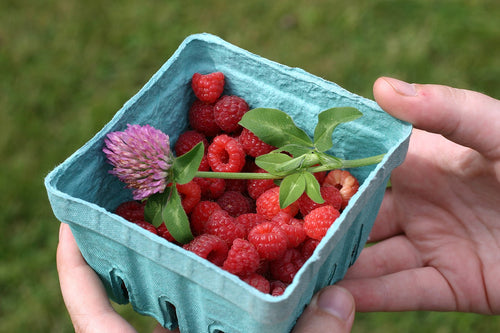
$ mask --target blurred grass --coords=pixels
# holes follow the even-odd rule
[[[361,1],[277,1],[257,0],[242,2],[208,1],[96,1],[54,0],[26,1],[3,0],[0,5],[0,144],[2,163],[0,200],[3,204],[0,214],[0,332],[69,332],[73,330],[60,295],[55,264],[55,253],[59,224],[52,214],[43,185],[44,176],[96,133],[131,96],[136,93],[168,58],[187,35],[199,32],[210,32],[252,52],[290,66],[300,67],[363,96],[372,98],[371,86],[379,75],[392,75],[411,82],[440,83],[480,91],[500,99],[500,3],[496,1],[393,1],[383,0]],[[493,332],[500,326],[499,317],[456,313],[410,312],[358,314],[353,332]],[[142,332],[151,331],[155,321],[134,313],[130,306],[115,307]]]

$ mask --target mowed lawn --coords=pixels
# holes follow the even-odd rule
[[[210,32],[254,53],[289,66],[301,68],[336,83],[358,94],[372,99],[372,84],[380,75],[391,75],[411,82],[438,83],[479,91],[500,99],[500,4],[497,0],[403,1],[376,0],[356,1],[297,0],[293,1],[211,1],[159,0],[145,1],[5,0],[0,3],[0,144],[1,152],[0,199],[0,332],[69,332],[73,329],[60,295],[55,260],[59,224],[52,213],[43,184],[44,176],[96,133],[130,97],[138,91],[170,56],[185,37],[193,33]],[[500,329],[500,317],[458,313],[410,312],[358,314],[352,332],[493,332]],[[116,308],[141,332],[150,332],[155,324],[153,319],[136,314],[128,304]]]

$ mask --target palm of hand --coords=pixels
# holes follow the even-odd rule
[[[349,289],[355,297],[358,310],[363,311],[437,310],[450,311],[463,311],[483,313],[500,313],[500,290],[496,287],[500,273],[500,226],[498,222],[499,198],[494,196],[500,192],[500,175],[494,172],[499,169],[500,162],[487,160],[475,151],[456,144],[439,135],[414,129],[406,161],[391,175],[392,189],[387,193],[371,235],[371,241],[381,241],[364,250],[359,259],[339,284]]]

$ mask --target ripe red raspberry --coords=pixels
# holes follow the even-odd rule
[[[301,254],[296,248],[287,249],[283,256],[278,259],[271,262],[270,267],[270,272],[273,279],[279,280],[285,283],[291,283],[295,275],[305,262]]]
[[[236,220],[237,223],[245,227],[246,233],[248,233],[251,229],[257,225],[261,224],[268,221],[265,217],[259,214],[253,213],[248,213],[246,214],[242,214],[237,217]]]
[[[195,177],[193,180],[200,185],[202,193],[202,199],[205,200],[217,199],[224,193],[225,189],[225,180],[218,178],[207,178]]]
[[[271,290],[271,285],[269,281],[263,276],[259,274],[255,273],[251,274],[251,275],[244,277],[241,278],[242,280],[260,291],[266,294],[269,294]]]
[[[307,236],[304,229],[302,221],[293,217],[286,213],[281,212],[275,215],[271,221],[279,226],[283,230],[287,237],[288,241],[288,247],[291,248],[299,246],[306,238]]]
[[[236,217],[242,214],[246,214],[251,212],[250,204],[248,200],[244,195],[239,192],[233,191],[227,191],[221,195],[217,200],[217,202],[222,209],[227,211],[231,216]]]
[[[304,218],[304,228],[308,236],[315,239],[320,240],[324,237],[328,229],[339,216],[340,212],[336,209],[329,205],[319,207],[313,210],[307,215]]]
[[[122,203],[116,208],[114,213],[122,217],[128,221],[132,222],[137,221],[144,221],[144,208],[145,204],[134,200],[130,200],[132,201],[127,201]]]
[[[226,187],[226,191],[236,191],[241,193],[245,193],[247,188],[247,179],[225,179]]]
[[[287,213],[292,216],[295,216],[298,212],[299,208],[297,202],[291,204],[285,208],[281,209],[279,203],[279,187],[274,187],[267,190],[262,195],[257,198],[256,203],[256,207],[257,213],[262,215],[271,220],[278,212],[283,211]]]
[[[256,272],[259,266],[260,262],[260,258],[258,252],[252,244],[246,240],[239,238],[235,239],[230,248],[227,258],[224,262],[222,268],[227,271],[233,274],[240,276],[248,276]]]
[[[183,248],[194,253],[218,266],[222,266],[228,255],[229,248],[225,241],[218,237],[214,235],[207,234],[203,234],[196,237],[190,242],[184,245]]]
[[[225,134],[223,134],[215,137],[212,143],[209,147],[207,156],[209,164],[212,170],[218,172],[240,172],[245,164],[245,154],[240,144],[234,139]]]
[[[217,210],[212,213],[205,225],[204,229],[206,233],[215,235],[226,241],[229,247],[235,239],[240,238],[244,238],[246,233],[245,232],[244,227],[236,223],[235,219],[231,216],[226,211],[222,210]]]
[[[135,221],[133,223],[143,228],[144,229],[149,231],[154,234],[158,234],[157,229],[150,223],[146,221],[142,221],[139,220]]]
[[[262,194],[267,190],[274,187],[278,186],[275,184],[273,179],[249,179],[247,182],[247,191],[249,196],[255,200]],[[253,172],[260,173],[266,173],[266,171],[260,168]]]
[[[177,242],[173,236],[171,234],[167,228],[164,222],[163,221],[161,225],[156,228],[157,232],[158,235],[172,243],[177,243]]]
[[[221,95],[223,91],[225,82],[225,78],[223,73],[219,72],[214,72],[207,74],[203,75],[199,73],[195,73],[192,77],[191,85],[194,93],[197,98],[202,101],[208,103],[214,103]]]
[[[282,229],[277,225],[271,222],[267,222],[258,225],[251,229],[247,238],[256,248],[261,258],[270,260],[274,260],[282,256],[288,247],[288,238]]]
[[[221,208],[216,202],[204,200],[199,202],[194,208],[190,216],[190,223],[192,232],[196,235],[200,235],[200,234],[204,233],[204,229],[205,225],[210,217],[214,211],[221,209]]]
[[[336,209],[340,211],[342,203],[342,198],[340,192],[336,187],[330,186],[321,186],[320,191],[321,195],[325,202],[320,204],[315,202],[305,193],[299,198],[298,202],[301,214],[305,216],[314,209],[326,205],[330,205]]]
[[[215,121],[214,114],[214,106],[211,104],[207,104],[199,100],[195,100],[191,106],[188,113],[188,117],[190,126],[194,129],[204,134],[208,137],[214,137],[222,131]]]
[[[239,136],[238,140],[242,146],[246,154],[253,157],[257,157],[268,153],[277,148],[264,142],[249,130],[245,128],[243,128]]]
[[[270,282],[270,294],[273,296],[279,296],[283,294],[284,293],[287,286],[288,285],[283,282],[278,280],[275,280]]]
[[[181,156],[189,151],[200,142],[203,142],[204,148],[207,152],[209,144],[207,139],[205,135],[195,130],[189,130],[182,133],[177,140],[174,146],[174,149],[177,156]]]
[[[320,241],[316,239],[310,238],[306,238],[306,239],[302,244],[300,248],[301,253],[304,259],[305,260],[306,260],[311,257],[311,256],[316,248]]]
[[[227,133],[231,133],[236,132],[242,128],[239,122],[243,116],[249,109],[249,107],[245,100],[237,96],[229,95],[225,95],[220,98],[214,105],[214,118],[216,123],[223,131]]]

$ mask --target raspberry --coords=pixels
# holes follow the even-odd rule
[[[261,224],[268,221],[265,217],[259,214],[253,213],[248,213],[246,214],[242,214],[237,217],[236,220],[237,223],[245,227],[246,233],[248,233],[251,229],[257,225]]]
[[[320,191],[321,195],[325,202],[320,204],[315,202],[305,193],[299,198],[298,202],[301,214],[305,216],[311,211],[316,208],[326,205],[332,205],[335,209],[340,210],[342,203],[342,198],[340,192],[336,187],[330,186],[321,186]]]
[[[188,113],[189,123],[192,128],[204,134],[209,137],[215,136],[221,132],[220,128],[215,121],[214,116],[214,106],[210,104],[207,104],[199,100],[195,100],[191,106]]]
[[[218,178],[207,178],[195,177],[193,180],[200,185],[202,193],[202,199],[206,200],[209,199],[216,199],[224,193],[225,189],[225,180]]]
[[[221,209],[221,208],[216,202],[203,200],[199,202],[194,208],[190,216],[190,223],[192,232],[197,235],[204,233],[204,229],[205,225],[210,217],[214,211]]]
[[[334,186],[339,189],[342,197],[342,204],[341,209],[344,209],[347,205],[351,197],[358,191],[359,187],[359,182],[349,171],[336,169],[329,172],[325,178],[323,182],[323,186]]]
[[[237,172],[241,171],[245,164],[245,154],[240,144],[234,139],[225,134],[223,134],[215,137],[212,143],[209,147],[207,156],[209,164],[212,170],[218,172]]]
[[[172,243],[177,243],[177,242],[171,234],[167,228],[164,222],[163,221],[161,225],[156,228],[157,232],[158,235]]]
[[[174,149],[177,156],[181,156],[189,151],[200,142],[203,142],[205,151],[208,150],[209,143],[205,135],[197,131],[193,130],[188,130],[190,131],[183,132],[179,137],[174,145]]]
[[[157,229],[150,223],[146,221],[142,221],[138,220],[136,221],[133,222],[133,223],[143,228],[144,229],[149,231],[153,233],[154,234],[158,234]]]
[[[247,180],[245,179],[225,179],[226,185],[226,191],[236,191],[241,193],[245,193],[247,188]]]
[[[271,222],[267,222],[258,225],[251,229],[248,235],[248,239],[256,248],[261,258],[270,260],[274,260],[282,256],[288,246],[288,240],[286,235],[282,229],[277,225]]]
[[[240,134],[238,139],[244,150],[246,154],[253,157],[257,157],[268,153],[277,148],[264,142],[249,130],[245,128],[243,128]]]
[[[260,195],[256,201],[256,207],[257,213],[262,215],[271,220],[278,212],[283,211],[287,213],[292,216],[295,216],[298,212],[299,208],[297,202],[291,204],[285,208],[281,209],[279,203],[279,187],[274,187],[267,190],[261,195]]]
[[[313,210],[307,215],[304,218],[304,228],[308,236],[315,239],[320,240],[324,237],[328,229],[339,216],[340,212],[336,209],[329,205],[324,205],[326,206],[319,207]]]
[[[296,248],[291,248],[287,249],[283,256],[278,259],[271,262],[270,267],[270,272],[273,279],[279,280],[285,283],[291,283],[294,277],[298,271],[302,266],[305,263],[301,254]]]
[[[302,244],[301,248],[300,249],[302,255],[305,261],[306,260],[313,254],[313,253],[320,241],[316,239],[311,238],[307,238]]]
[[[281,212],[275,215],[271,221],[279,226],[283,230],[287,237],[288,241],[288,247],[291,248],[299,246],[306,238],[306,233],[304,229],[302,221],[298,219],[292,217],[286,213]]]
[[[260,258],[258,252],[252,244],[246,240],[237,237],[234,241],[230,249],[229,250],[227,258],[224,262],[222,268],[227,271],[233,274],[240,276],[248,276],[256,272],[259,266],[260,262]]]
[[[288,285],[283,282],[278,280],[275,280],[270,282],[270,294],[273,296],[279,296],[283,294],[284,293],[287,286]]]
[[[224,132],[229,133],[237,132],[238,130],[242,128],[239,122],[243,116],[249,109],[249,107],[245,100],[237,96],[225,95],[216,102],[214,106],[214,119],[217,124]]]
[[[207,103],[214,103],[221,95],[223,91],[225,82],[225,78],[223,73],[219,72],[216,72],[203,75],[199,73],[195,73],[192,77],[191,84],[193,91],[196,97],[200,100]]]
[[[132,222],[139,221],[144,221],[144,204],[134,200],[130,200],[132,201],[127,201],[122,203],[115,209],[114,213],[122,217],[128,221]]]
[[[227,191],[223,194],[217,200],[217,202],[221,208],[227,211],[231,216],[236,217],[242,214],[250,213],[251,209],[249,202],[245,196],[239,192],[233,191]]]
[[[263,276],[259,274],[255,273],[248,276],[241,278],[242,280],[260,291],[266,294],[269,294],[271,290],[271,285],[269,281]]]
[[[203,234],[194,238],[192,241],[184,245],[183,248],[194,253],[218,266],[222,266],[228,255],[229,248],[225,241],[218,237],[214,235],[207,234]]]
[[[244,227],[236,223],[235,219],[229,215],[230,214],[223,210],[215,210],[209,218],[205,225],[204,229],[206,233],[215,235],[226,241],[229,247],[236,238],[245,238],[245,232]]]
[[[195,181],[191,181],[185,184],[176,184],[176,187],[181,197],[181,202],[186,214],[189,214],[200,201],[201,199],[201,188]]]
[[[249,196],[255,200],[262,194],[267,190],[274,187],[278,186],[275,184],[273,179],[249,179],[247,182],[247,191]],[[266,173],[266,171],[260,168],[255,171],[257,173]]]

